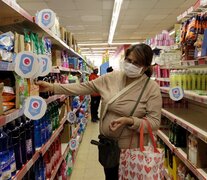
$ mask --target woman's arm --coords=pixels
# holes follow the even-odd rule
[[[40,92],[45,92],[50,91],[55,93],[56,94],[74,95],[87,95],[95,93],[100,93],[100,91],[105,85],[105,78],[108,74],[105,75],[100,77],[94,80],[82,83],[63,84],[59,84],[57,83],[53,84],[42,81],[39,81],[35,84],[39,85]]]

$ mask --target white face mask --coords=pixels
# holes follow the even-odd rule
[[[125,74],[130,78],[136,78],[141,76],[142,75],[141,73],[143,69],[143,67],[138,67],[132,64],[133,63],[129,63],[125,61],[124,60],[123,66]]]

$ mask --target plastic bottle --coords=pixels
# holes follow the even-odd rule
[[[47,121],[48,126],[47,131],[48,129],[48,139],[51,137],[52,133],[52,126],[51,117],[49,113],[50,113],[50,111],[49,106],[46,112],[45,117]]]
[[[25,127],[26,135],[26,152],[27,160],[30,160],[32,157],[34,153],[33,150],[33,140],[32,135],[33,137],[32,132],[32,130],[30,125],[32,124],[30,123],[29,119],[26,119]]]
[[[41,141],[41,133],[40,124],[40,120],[35,120],[34,123],[34,134],[35,148],[40,148],[42,146]]]
[[[193,70],[191,71],[192,85],[192,90],[196,90],[196,83],[197,75],[195,71]]]
[[[59,105],[58,101],[56,101],[54,102],[55,106],[55,116],[54,114],[55,118],[55,123],[56,121],[55,125],[56,123],[56,128],[58,128],[60,123],[59,118]]]
[[[10,130],[5,127],[4,130],[4,131],[8,136],[9,137],[8,144],[9,155],[10,163],[11,174],[13,177],[16,173],[16,163],[14,149],[12,139],[12,135]]]
[[[12,139],[13,146],[15,155],[16,165],[16,169],[19,170],[21,169],[22,165],[22,157],[21,144],[20,129],[19,127],[15,125],[15,121],[10,122],[12,123],[7,124],[7,128],[11,131]]]
[[[197,88],[195,89],[200,90],[201,90],[201,86],[202,78],[201,72],[202,71],[198,70],[196,72],[197,76],[197,80],[196,78],[197,82]]]
[[[204,90],[202,91],[206,90],[206,81],[205,76],[205,72],[204,69],[201,73],[201,90]]]
[[[191,90],[192,88],[192,83],[191,70],[187,70],[186,74],[187,73],[186,81],[187,79],[187,90]]]
[[[182,77],[183,81],[183,89],[186,90],[187,90],[187,71],[186,70],[183,70],[182,74],[183,73]]]
[[[34,154],[36,150],[35,147],[35,142],[34,133],[35,135],[34,130],[34,121],[32,120],[28,120],[30,124],[31,131],[32,141],[32,148],[33,154]]]
[[[11,173],[10,160],[8,146],[9,138],[7,134],[3,131],[3,127],[0,127],[0,157],[1,161],[0,164],[1,168],[0,168],[2,172],[1,176],[2,180],[10,180],[11,178]]]
[[[45,120],[44,116],[40,119],[40,123],[41,135],[41,143],[42,145],[45,144],[46,140],[46,131]]]
[[[20,135],[21,149],[22,159],[22,163],[25,164],[27,160],[26,151],[26,138],[25,125],[22,121],[21,117],[20,117],[16,119],[16,126],[18,126],[20,130]]]

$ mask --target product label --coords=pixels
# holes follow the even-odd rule
[[[28,139],[27,141],[26,139],[26,150],[27,154],[32,154],[32,139]]]
[[[5,153],[3,153],[2,156],[1,160],[2,159],[1,165],[2,173],[2,180],[6,180],[11,178],[11,174],[10,163],[9,156]]]
[[[9,152],[11,153],[10,158],[10,163],[11,173],[12,173],[16,171],[16,164],[14,151]]]

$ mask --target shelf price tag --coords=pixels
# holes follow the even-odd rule
[[[24,106],[24,112],[25,116],[29,118],[29,119],[36,120],[37,120],[43,117],[45,113],[47,108],[47,104],[45,100],[42,98],[38,96],[32,96],[27,98]]]
[[[173,101],[177,101],[181,100],[184,96],[184,93],[182,88],[177,86],[178,87],[174,87],[169,90],[169,93],[170,97]]]
[[[76,114],[72,111],[70,111],[67,115],[67,120],[72,124],[74,124],[75,123],[77,118],[76,119]]]
[[[78,147],[79,142],[78,142],[76,138],[72,138],[69,143],[69,146],[71,150],[76,150]]]

